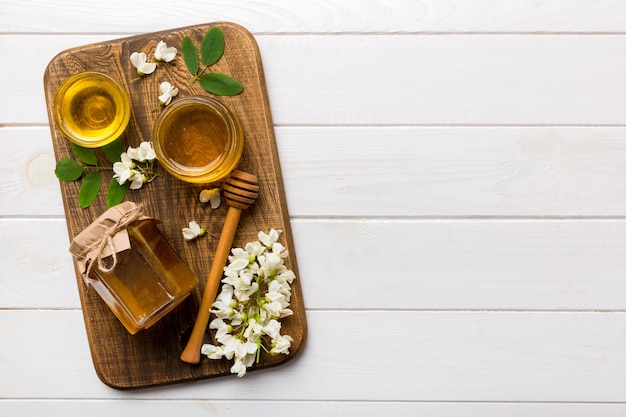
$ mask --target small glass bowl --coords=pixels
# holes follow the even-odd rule
[[[242,155],[244,144],[244,136],[240,122],[225,106],[210,97],[191,96],[174,100],[157,118],[153,132],[153,145],[160,164],[171,175],[185,182],[206,184],[218,181],[226,177],[237,165]]]
[[[125,130],[130,120],[131,108],[129,96],[120,83],[106,74],[93,71],[86,71],[72,76],[65,80],[56,92],[54,103],[54,117],[57,124],[66,137],[72,142],[83,147],[94,148],[103,146],[117,139]]]

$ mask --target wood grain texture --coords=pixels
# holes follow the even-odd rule
[[[135,416],[280,414],[362,416],[390,413],[400,416],[626,416],[624,385],[624,237],[625,83],[626,16],[622,0],[420,0],[184,0],[178,1],[0,0],[1,77],[5,81],[0,98],[0,255],[0,401],[0,415]],[[299,358],[279,369],[251,373],[242,380],[228,377],[130,392],[110,389],[99,381],[91,364],[72,266],[63,249],[67,241],[60,189],[46,167],[53,158],[41,78],[47,64],[61,50],[101,41],[217,20],[238,22],[255,34],[263,57],[288,205],[309,321],[309,339]],[[27,356],[21,364],[8,358]]]
[[[622,216],[626,211],[626,153],[625,130],[621,128],[577,128],[547,127],[535,128],[505,127],[364,127],[284,128],[278,130],[278,139],[291,215],[297,216],[367,216],[439,218],[462,217],[593,217]],[[316,194],[306,191],[316,188]]]
[[[166,0],[136,0],[130,5],[123,0],[110,0],[105,8],[96,0],[67,0],[51,3],[40,0],[4,0],[0,6],[0,31],[7,32],[152,32],[167,24],[173,27],[191,25],[201,22],[224,20],[242,24],[254,32],[284,33],[319,32],[336,34],[340,33],[421,32],[499,32],[550,32],[554,33],[571,32],[626,32],[626,16],[616,12],[622,5],[619,0],[519,0],[511,2],[495,2],[488,0],[474,0],[470,2],[459,0],[440,1],[436,0],[409,1],[404,0],[276,0],[265,2],[246,0],[232,0],[227,2],[182,0],[177,2],[175,8]]]
[[[192,327],[203,284],[179,307],[151,328],[130,336],[95,293],[86,289],[79,275],[77,282],[94,364],[102,381],[116,388],[134,388],[179,382],[228,374],[230,367],[226,361],[204,360],[200,365],[191,366],[179,360],[186,332]],[[261,61],[254,38],[240,26],[226,23],[216,23],[224,32],[227,48],[222,59],[210,69],[232,75],[242,83],[245,93],[235,97],[219,97],[220,101],[238,117],[244,130],[246,144],[239,168],[258,176],[261,189],[257,202],[248,210],[239,225],[233,245],[239,247],[257,239],[257,232],[272,228],[285,231],[281,240],[290,253],[289,266],[298,276],[297,267],[269,106]],[[158,85],[165,78],[180,88],[180,96],[207,94],[196,83],[189,85],[187,72],[181,55],[167,65],[160,65],[156,73],[135,82],[136,73],[128,58],[133,51],[151,51],[159,40],[164,40],[170,45],[179,45],[184,36],[189,36],[198,45],[211,25],[200,25],[173,31],[150,34],[70,49],[57,55],[46,68],[44,82],[49,118],[53,121],[52,104],[55,93],[62,81],[72,74],[87,70],[106,72],[124,85],[131,98],[132,111],[131,122],[121,138],[125,146],[137,146],[142,141],[150,141],[152,127],[158,114]],[[223,224],[226,204],[212,213],[197,200],[203,186],[186,184],[171,177],[157,166],[160,177],[148,186],[127,195],[127,200],[143,203],[145,215],[163,220],[164,234],[203,283],[212,261],[212,253]],[[70,240],[106,210],[105,191],[88,209],[81,209],[77,202],[79,182],[60,184]],[[292,354],[273,356],[263,354],[258,368],[273,366],[289,360],[298,353],[306,335],[306,322],[300,285],[298,279],[293,286],[292,306],[295,314],[283,321],[283,333],[293,336]],[[208,231],[209,237],[185,244],[180,230],[192,220],[198,220]],[[57,160],[72,156],[69,144],[55,124],[50,125]],[[105,189],[113,171],[104,179]],[[107,165],[101,154],[101,165]],[[203,185],[210,188],[219,184]]]
[[[293,219],[292,224],[294,242],[298,250],[298,263],[307,310],[437,310],[598,311],[625,311],[626,283],[623,278],[626,273],[626,220],[495,220],[345,219]],[[8,243],[2,253],[3,276],[0,280],[0,309],[22,308],[35,309],[80,309],[71,260],[67,253],[66,225],[64,219],[0,219],[0,234]]]
[[[376,216],[421,218],[498,217],[577,217],[594,218],[621,217],[626,211],[626,151],[626,128],[580,127],[339,127],[276,127],[276,138],[290,216],[298,218],[328,216],[337,217]],[[54,156],[48,127],[3,127],[0,133],[0,216],[63,216],[63,211],[59,184],[53,173]]]
[[[147,400],[117,399],[113,401],[88,399],[62,400],[10,400],[0,400],[0,410],[4,415],[21,416],[37,415],[44,409],[54,415],[62,415],[66,417],[110,417],[111,413],[121,416],[130,416],[139,414],[162,415],[218,415],[222,417],[236,417],[258,413],[265,415],[274,414],[285,415],[295,413],[300,417],[341,416],[376,417],[385,414],[403,416],[418,415],[422,417],[466,417],[471,416],[494,417],[504,416],[515,417],[523,417],[531,415],[537,417],[553,417],[557,415],[566,415],[570,417],[586,417],[590,416],[621,417],[626,413],[625,404],[563,403],[527,403],[519,402],[491,403],[487,402],[383,401],[327,401],[207,400]]]
[[[575,125],[624,125],[623,114],[626,107],[626,84],[622,82],[622,75],[626,70],[626,57],[622,52],[626,43],[626,35],[559,35],[449,35],[445,36],[380,34],[368,36],[348,35],[256,36],[263,59],[270,100],[277,125]],[[2,40],[14,62],[28,62],[33,68],[33,76],[17,71],[13,65],[0,66],[0,78],[15,80],[4,88],[5,103],[0,114],[0,123],[47,123],[41,84],[34,82],[44,70],[48,60],[67,45],[80,45],[107,38],[93,35],[36,35],[32,38],[15,35],[3,35]],[[31,44],[38,44],[38,53],[32,56]]]
[[[623,402],[626,379],[626,313],[530,313],[464,311],[452,312],[381,311],[359,312],[313,311],[308,313],[310,335],[304,354],[277,370],[265,370],[251,373],[240,379],[232,376],[131,392],[114,391],[98,381],[90,367],[84,334],[74,329],[81,327],[80,311],[0,311],[0,321],[5,337],[0,338],[0,350],[9,354],[29,357],[29,361],[5,361],[0,379],[0,391],[6,399],[106,399],[161,400],[282,401],[295,402],[295,411],[302,401],[349,401],[508,402],[568,402],[572,403]],[[54,334],[65,331],[65,337],[59,338]]]

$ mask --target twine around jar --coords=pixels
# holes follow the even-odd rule
[[[69,250],[80,265],[83,278],[87,284],[89,275],[94,265],[97,265],[101,271],[107,273],[113,271],[117,265],[117,253],[130,247],[130,243],[126,242],[126,247],[121,248],[115,246],[115,238],[118,233],[125,230],[127,226],[139,219],[143,218],[141,210],[143,206],[131,202],[127,202],[114,207],[108,210],[73,240]],[[110,262],[104,260],[110,256],[111,258]]]

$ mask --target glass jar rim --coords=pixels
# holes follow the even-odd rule
[[[208,96],[188,96],[177,99],[167,106],[165,110],[158,116],[153,129],[153,145],[160,164],[168,173],[181,180],[191,183],[210,183],[218,181],[226,177],[237,165],[243,152],[243,129],[237,117],[222,103]],[[162,127],[165,122],[177,112],[186,107],[197,105],[205,107],[218,116],[223,121],[227,131],[226,138],[226,149],[208,169],[185,169],[175,162],[171,161],[164,149],[163,142],[167,139],[163,136]]]
[[[72,142],[80,146],[91,148],[101,147],[112,142],[120,136],[124,132],[130,121],[131,106],[129,96],[126,90],[120,82],[108,74],[98,71],[92,70],[88,70],[71,75],[62,82],[55,95],[53,108],[54,118],[57,125],[64,135]],[[69,129],[63,119],[62,113],[62,105],[65,99],[65,95],[70,88],[77,82],[86,78],[91,78],[98,79],[111,85],[119,94],[121,98],[121,108],[123,115],[119,123],[113,131],[105,135],[88,140],[83,136]]]

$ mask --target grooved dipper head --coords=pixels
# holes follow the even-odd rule
[[[226,201],[231,207],[242,209],[246,209],[252,205],[258,197],[259,187],[256,175],[251,174],[238,170],[234,170],[225,182],[223,186],[223,194]]]

